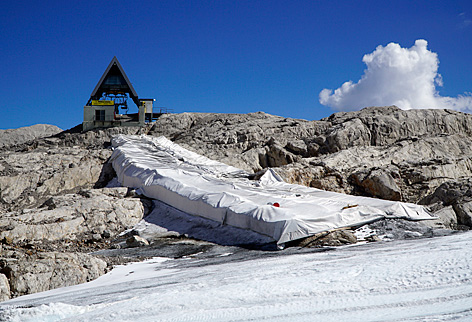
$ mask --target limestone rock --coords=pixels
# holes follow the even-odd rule
[[[187,148],[210,158],[253,172],[272,166],[286,181],[338,192],[364,195],[416,203],[430,195],[442,184],[472,177],[472,115],[448,110],[401,110],[395,106],[385,107],[369,107],[360,111],[336,113],[319,121],[309,121],[279,117],[260,112],[243,115],[191,113],[166,115],[157,120],[149,132],[150,135],[164,135]]]
[[[14,146],[0,148],[0,211],[10,211],[27,207],[35,207],[41,204],[49,197],[55,195],[74,192],[86,188],[100,188],[105,186],[115,175],[111,166],[106,162],[111,154],[110,145],[110,139],[113,135],[122,134],[142,134],[148,131],[148,127],[122,127],[103,129],[96,129],[84,133],[80,132],[80,126],[73,129],[61,132],[53,136],[38,138],[33,141],[22,143],[17,140]],[[19,133],[26,130],[18,129]]]
[[[457,222],[468,227],[472,227],[472,202],[466,202],[464,203],[459,203],[454,206],[453,207],[457,217]]]
[[[292,153],[288,151],[279,144],[275,143],[276,144],[271,144],[265,148],[264,152],[260,154],[259,159],[259,164],[264,168],[274,167],[281,166],[293,163],[297,160],[297,157]]]
[[[135,134],[164,135],[182,146],[213,159],[250,171],[262,173],[267,167],[272,167],[285,181],[338,192],[428,204],[439,220],[430,224],[384,221],[371,225],[386,237],[393,231],[400,232],[398,238],[413,238],[433,235],[431,227],[457,228],[466,225],[472,228],[472,179],[472,139],[472,115],[446,110],[415,110],[405,111],[392,107],[370,107],[357,112],[337,113],[319,121],[309,121],[275,116],[260,112],[242,115],[236,114],[186,113],[162,115],[156,122],[141,128],[125,127],[92,130],[81,134],[80,126],[57,134],[58,129],[40,130],[31,138],[18,132],[0,132],[0,239],[3,243],[0,278],[0,297],[9,295],[3,276],[10,280],[13,296],[44,289],[39,285],[48,279],[49,287],[56,287],[84,281],[99,275],[102,268],[83,267],[92,260],[51,252],[55,248],[64,251],[73,240],[77,246],[83,241],[99,244],[136,224],[152,206],[125,188],[104,188],[115,174],[107,161],[110,155],[109,143],[111,136],[119,134]],[[355,241],[347,230],[314,236],[305,242],[315,245],[338,245]],[[49,245],[48,252],[42,251],[38,245]]]
[[[287,142],[285,149],[295,155],[299,155],[303,157],[307,157],[310,155],[309,148],[306,143],[302,140],[299,140],[295,139],[295,140]]]
[[[449,226],[456,228],[463,225],[468,227],[472,227],[472,179],[466,177],[465,179],[451,180],[441,184],[436,188],[434,192],[422,199],[420,203],[425,205],[434,204],[436,208],[446,207],[445,210],[447,214],[454,210],[455,218],[452,218],[452,214],[444,217],[446,227]]]
[[[363,146],[370,145],[371,141],[371,133],[365,124],[358,118],[355,118],[339,124],[331,129],[327,134],[326,141],[327,147],[329,152],[335,152],[346,149],[353,146]]]
[[[106,262],[90,255],[78,253],[70,253],[48,252],[34,254],[32,255],[22,254],[17,251],[10,251],[10,258],[0,258],[0,279],[2,275],[8,278],[12,296],[19,296],[77,284],[88,282],[104,274],[107,266]]]
[[[3,301],[5,301],[11,298],[11,294],[9,282],[6,276],[5,275],[0,273],[0,302]]]
[[[16,244],[26,241],[55,241],[67,239],[76,240],[87,234],[102,234],[106,231],[114,235],[132,227],[144,217],[144,207],[139,198],[124,198],[127,188],[103,188],[83,191],[79,194],[70,194],[49,198],[42,208],[28,209],[3,214],[0,218],[0,239],[9,238]]]
[[[421,202],[423,204],[431,204],[439,202],[445,205],[445,206],[459,204],[457,203],[472,201],[472,178],[466,178],[457,180],[445,182],[438,186],[433,193],[425,197]]]
[[[353,231],[344,229],[346,230],[337,230],[330,232],[324,232],[316,234],[313,236],[304,239],[295,243],[299,247],[311,247],[334,246],[339,246],[348,244],[352,244],[357,242],[357,238],[353,232]]]
[[[424,221],[424,224],[430,227],[436,228],[457,229],[458,225],[458,221],[456,213],[452,206],[447,206],[436,211],[431,214],[435,217],[438,217],[438,219]]]
[[[402,110],[394,106],[388,107],[372,107],[366,108],[360,111],[334,114],[322,120],[331,122],[336,127],[358,127],[357,120],[361,121],[363,126],[370,132],[370,141],[366,145],[366,140],[357,140],[355,145],[389,146],[399,141],[413,138],[432,137],[461,133],[467,136],[472,136],[472,118],[463,113],[449,110],[432,109]],[[343,148],[341,145],[336,148]],[[341,142],[348,140],[338,140]]]
[[[56,126],[52,125],[44,124],[36,124],[36,125],[14,129],[0,130],[0,149],[32,141],[39,138],[47,137],[55,135],[63,131]]]
[[[401,200],[401,192],[399,188],[391,174],[385,171],[379,169],[375,169],[369,173],[366,177],[362,178],[358,174],[354,174],[353,177],[356,178],[360,186],[364,188],[367,193],[373,196],[378,197],[384,199],[397,201]]]
[[[149,243],[145,238],[135,235],[126,239],[126,246],[131,248],[135,247],[139,247],[148,246],[149,244]]]
[[[128,188],[103,188],[115,174],[107,161],[112,152],[108,147],[111,136],[122,133],[127,134],[138,134],[147,132],[148,128],[123,128],[97,129],[81,134],[79,127],[58,133],[59,129],[43,129],[41,134],[41,125],[31,128],[14,131],[0,132],[3,143],[0,148],[0,240],[4,243],[1,260],[4,275],[0,275],[0,297],[4,299],[10,296],[10,292],[2,283],[6,277],[12,287],[11,294],[13,296],[84,282],[97,277],[103,273],[103,262],[88,255],[74,254],[64,255],[56,250],[88,251],[97,247],[105,247],[110,239],[125,230],[131,228],[144,217],[144,203],[138,198],[129,198]],[[29,135],[36,130],[34,136]]]
[[[10,210],[39,205],[47,196],[70,192],[84,187],[91,188],[99,181],[103,165],[112,153],[108,150],[92,150],[69,148],[62,147],[48,150],[36,150],[24,152],[13,152],[0,154],[0,164],[4,165],[0,172],[0,202],[3,207]]]

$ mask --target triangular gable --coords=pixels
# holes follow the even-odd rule
[[[128,93],[136,105],[139,106],[138,96],[127,76],[118,60],[115,55],[113,58],[94,89],[91,95],[90,100],[99,100],[103,93]]]

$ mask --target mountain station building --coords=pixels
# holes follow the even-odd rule
[[[153,103],[156,99],[140,99],[115,55],[111,61],[93,91],[87,103],[84,107],[83,131],[87,131],[95,128],[99,128],[121,126],[143,126],[146,121],[151,121],[162,113],[153,114]],[[138,113],[128,114],[128,99],[131,99],[134,104],[138,107]]]

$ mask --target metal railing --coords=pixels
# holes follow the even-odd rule
[[[173,109],[172,109],[165,107],[153,107],[153,114],[166,114],[173,113]]]

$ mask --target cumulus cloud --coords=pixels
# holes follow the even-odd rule
[[[346,82],[336,90],[324,89],[319,93],[319,100],[321,104],[329,106],[336,110],[348,111],[356,110],[370,106],[384,106],[395,105],[403,109],[438,108],[445,108],[468,112],[472,112],[472,94],[468,93],[454,97],[439,96],[436,86],[442,86],[442,79],[438,71],[439,62],[437,54],[428,50],[426,40],[420,39],[410,48],[402,48],[398,43],[389,43],[386,47],[378,46],[373,53],[364,55],[363,60],[367,67],[361,79],[356,83],[350,81]]]

